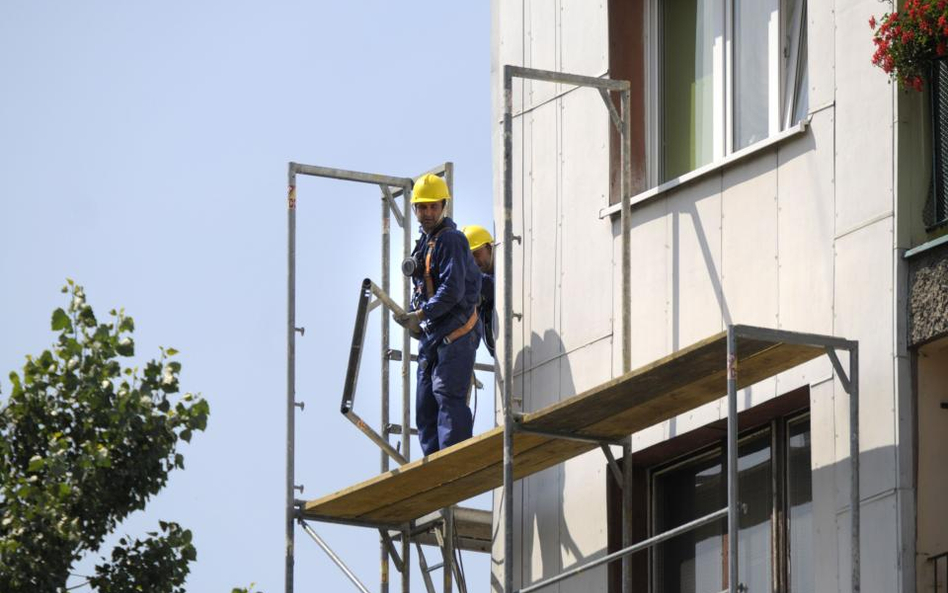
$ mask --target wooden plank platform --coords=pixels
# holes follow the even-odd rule
[[[523,424],[529,428],[577,435],[619,439],[726,395],[726,332],[722,332],[608,382],[549,407],[524,415]],[[314,519],[377,525],[400,525],[502,485],[503,459],[503,427],[499,426],[456,445],[330,495],[304,503],[303,516]],[[738,338],[738,389],[748,386],[824,354],[825,350],[816,347]],[[514,432],[514,478],[519,479],[596,448],[595,444],[554,438],[523,432]]]

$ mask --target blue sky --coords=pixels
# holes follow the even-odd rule
[[[137,361],[156,356],[160,345],[180,349],[183,389],[202,393],[212,405],[208,430],[184,448],[187,470],[177,473],[145,513],[133,517],[119,530],[135,536],[153,528],[159,519],[176,520],[193,530],[199,555],[188,584],[191,591],[223,591],[253,582],[268,593],[282,590],[285,404],[286,164],[291,161],[410,177],[449,159],[456,164],[456,219],[491,227],[490,4],[427,2],[59,2],[8,0],[0,4],[0,130],[0,389],[9,394],[8,372],[51,343],[49,312],[65,302],[58,289],[69,276],[85,286],[91,304],[100,312],[122,305],[136,320]],[[380,277],[379,196],[374,187],[302,178],[299,185],[298,323],[308,329],[298,344],[298,399],[306,401],[306,411],[298,416],[297,481],[305,484],[304,498],[319,497],[377,473],[378,450],[337,412],[360,279]],[[378,590],[378,538],[368,529],[315,525],[372,590]],[[348,590],[340,572],[298,531],[297,578],[298,590]],[[379,362],[370,356],[363,365],[356,409],[369,420],[377,419]],[[465,555],[472,591],[486,588],[488,559]],[[492,427],[492,393],[480,394],[476,432]],[[376,311],[369,334],[369,353],[378,345]]]

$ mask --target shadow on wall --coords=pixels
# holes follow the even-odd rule
[[[587,558],[572,535],[563,516],[565,479],[563,465],[557,465],[521,481],[521,498],[514,503],[519,506],[519,513],[515,510],[515,527],[519,532],[519,553],[515,562],[519,569],[521,586],[554,576],[564,570],[564,556],[571,559],[570,565],[584,562]],[[558,333],[548,329],[542,336],[535,333],[531,334],[530,344],[519,353],[514,364],[514,397],[524,397],[519,408],[526,412],[535,411],[576,394],[569,361],[564,354],[564,345]],[[606,554],[603,546],[600,554]]]

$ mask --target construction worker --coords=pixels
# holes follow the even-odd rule
[[[481,276],[464,235],[450,218],[445,216],[446,202],[451,198],[445,181],[437,175],[427,174],[414,185],[411,203],[422,233],[412,253],[414,271],[411,275],[414,287],[410,311],[396,320],[419,339],[416,396],[416,424],[422,451],[427,455],[472,437],[473,421],[466,399],[473,372],[476,351],[483,330],[476,308],[480,299]]]
[[[478,312],[483,324],[483,335],[484,343],[490,355],[495,357],[495,339],[493,331],[494,297],[494,285],[493,238],[486,228],[476,225],[469,225],[461,228],[467,239],[475,262],[482,273],[481,298]]]

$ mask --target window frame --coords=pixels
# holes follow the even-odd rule
[[[767,433],[771,454],[771,506],[770,510],[771,536],[771,568],[772,590],[778,593],[790,593],[790,571],[791,555],[789,533],[789,498],[788,493],[789,477],[789,434],[791,425],[805,421],[809,423],[812,435],[812,425],[810,409],[806,408],[774,417],[767,422],[739,432],[738,447]],[[713,457],[719,457],[722,461],[722,471],[726,473],[726,436],[715,442],[647,469],[647,520],[649,537],[658,534],[656,504],[656,477],[682,467]],[[662,593],[657,590],[658,546],[648,549],[648,565],[649,569],[647,592],[652,593]],[[725,527],[722,531],[721,549],[726,551],[728,534]],[[722,583],[727,576],[722,565]],[[812,452],[811,448],[811,473],[812,469]],[[726,479],[721,482],[726,486]]]
[[[684,176],[698,169],[721,162],[730,155],[765,142],[796,124],[798,88],[802,81],[801,72],[806,72],[808,57],[806,50],[806,0],[800,0],[795,5],[797,16],[784,19],[788,0],[761,0],[776,9],[776,18],[769,19],[768,28],[768,136],[739,149],[734,147],[734,94],[735,76],[734,53],[734,7],[736,0],[708,0],[720,5],[720,14],[714,30],[720,31],[723,43],[715,42],[712,46],[713,79],[712,84],[712,111],[715,115],[712,125],[712,156],[710,161],[675,177],[664,177],[663,133],[664,121],[661,108],[662,70],[662,0],[646,0],[645,5],[644,31],[645,77],[646,146],[645,173],[648,190]],[[798,35],[790,35],[787,24],[799,21]],[[788,59],[785,67],[781,56],[785,40],[787,44]]]

